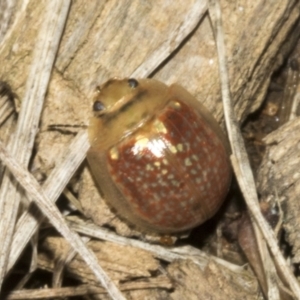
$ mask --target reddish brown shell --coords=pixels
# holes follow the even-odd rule
[[[160,83],[161,100],[156,90],[154,98],[149,90],[153,84],[156,88],[156,81],[146,80],[138,80],[139,86],[133,88],[137,91],[132,97],[128,97],[125,106],[133,110],[135,105],[137,110],[144,101],[146,106],[148,99],[152,97],[153,112],[143,112],[139,121],[133,124],[131,131],[124,127],[124,135],[120,136],[120,128],[116,129],[119,139],[112,144],[101,140],[101,130],[112,117],[107,118],[105,114],[95,118],[90,129],[91,148],[88,154],[88,159],[95,178],[108,203],[116,209],[120,215],[134,225],[145,230],[163,233],[170,233],[188,230],[202,223],[213,216],[219,208],[227,193],[231,180],[231,172],[226,141],[218,125],[202,105],[193,97],[181,87],[174,85],[168,88]],[[114,116],[125,111],[123,106],[118,104],[119,111],[112,109]],[[105,102],[101,95],[101,87],[99,98]],[[120,94],[116,102],[120,101]],[[145,94],[145,85],[148,89]],[[110,88],[114,84],[110,82]],[[115,80],[117,85],[120,81]]]

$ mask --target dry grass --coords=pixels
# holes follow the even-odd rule
[[[158,0],[149,2],[135,1],[77,2],[63,1],[39,2],[33,1],[16,1],[14,7],[3,2],[0,52],[1,61],[0,78],[9,83],[15,96],[18,119],[8,104],[11,97],[3,96],[0,135],[0,158],[8,168],[1,167],[2,181],[0,192],[0,284],[8,282],[17,271],[15,264],[30,240],[32,245],[30,269],[10,292],[9,299],[35,299],[90,295],[91,299],[104,299],[108,297],[99,285],[99,281],[113,299],[133,299],[166,297],[166,299],[192,299],[206,294],[215,299],[256,299],[258,286],[255,277],[249,270],[189,245],[182,247],[168,247],[151,244],[158,237],[146,236],[130,228],[112,213],[98,193],[83,160],[89,145],[85,127],[89,122],[91,99],[95,86],[110,77],[141,77],[150,76],[168,83],[178,82],[205,104],[224,128],[224,117],[231,142],[233,167],[255,224],[256,238],[269,288],[269,300],[278,298],[280,284],[273,261],[284,277],[280,279],[290,283],[286,286],[300,300],[299,283],[290,270],[289,260],[281,255],[276,236],[260,213],[254,181],[240,134],[240,124],[252,112],[260,106],[266,94],[270,79],[299,38],[299,3],[295,1],[283,1],[271,5],[262,1],[221,1],[221,10],[211,1],[209,14],[206,1],[187,0],[184,5]],[[39,268],[53,273],[52,288],[21,290]],[[77,216],[63,216],[54,203],[64,191],[68,198],[72,198],[74,208],[66,210],[68,214],[77,208]],[[75,287],[63,287],[64,269],[81,283]],[[221,11],[223,25],[215,27],[217,48],[212,27],[219,20],[214,17]],[[64,238],[44,228],[52,225]],[[259,192],[268,195],[266,182]],[[221,98],[226,101],[224,116]],[[92,219],[94,223],[82,218],[83,214]],[[222,39],[221,30],[225,35],[225,48]],[[40,281],[41,287],[49,283]],[[293,172],[286,176],[296,176]],[[114,232],[103,227],[113,228]],[[292,226],[287,222],[285,228]],[[81,170],[74,174],[81,165]]]

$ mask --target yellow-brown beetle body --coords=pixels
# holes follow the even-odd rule
[[[181,232],[192,228],[202,223],[213,216],[221,205],[227,193],[231,180],[231,171],[228,155],[228,149],[227,142],[219,126],[206,109],[192,96],[186,90],[174,84],[169,87],[162,83],[152,79],[125,79],[121,80],[111,79],[99,87],[99,91],[94,104],[95,117],[91,121],[89,132],[91,147],[88,153],[88,160],[95,178],[107,202],[124,218],[130,223],[144,230],[162,233],[170,233]]]

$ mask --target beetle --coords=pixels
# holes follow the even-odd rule
[[[229,189],[232,174],[229,158],[230,151],[227,140],[218,124],[205,107],[194,97],[183,88],[176,84],[170,86],[153,79],[115,78],[107,81],[99,87],[93,106],[94,116],[91,120],[89,128],[89,137],[91,146],[88,152],[87,157],[94,178],[104,198],[109,205],[116,210],[119,216],[131,224],[142,230],[164,234],[183,232],[203,223],[215,214],[223,202]]]

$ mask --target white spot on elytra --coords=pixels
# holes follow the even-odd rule
[[[113,147],[110,151],[110,157],[112,160],[116,160],[119,159],[119,153],[117,148],[115,147]]]
[[[161,161],[166,165],[168,165],[168,162],[166,158],[165,158]]]
[[[185,166],[191,166],[192,164],[191,160],[189,159],[191,158],[186,158],[184,162]]]
[[[183,144],[179,143],[179,145],[178,143],[176,147],[179,152],[182,152],[183,150]]]
[[[179,187],[179,185],[180,185],[178,181],[174,180],[171,181],[172,185],[173,185],[177,187]]]
[[[158,168],[160,168],[161,163],[157,161],[153,163],[155,164],[154,165]]]
[[[173,145],[172,145],[168,148],[170,148],[170,150],[173,154],[177,153],[177,148]]]
[[[194,154],[191,156],[193,160],[198,161],[199,160],[197,156],[197,155]]]
[[[163,123],[157,120],[156,120],[154,124],[154,127],[155,125],[157,131],[161,133],[166,134],[168,132],[166,127],[165,127]]]
[[[198,172],[194,169],[193,169],[189,172],[193,175],[196,175],[197,173]]]
[[[132,149],[132,151],[134,155],[138,155],[141,152],[146,149],[149,149],[152,154],[158,158],[163,156],[166,146],[162,139],[157,139],[149,140],[148,138],[142,137],[144,138],[137,139]]]
[[[154,169],[152,165],[151,164],[147,164],[146,166],[146,170],[149,171],[153,171]]]

